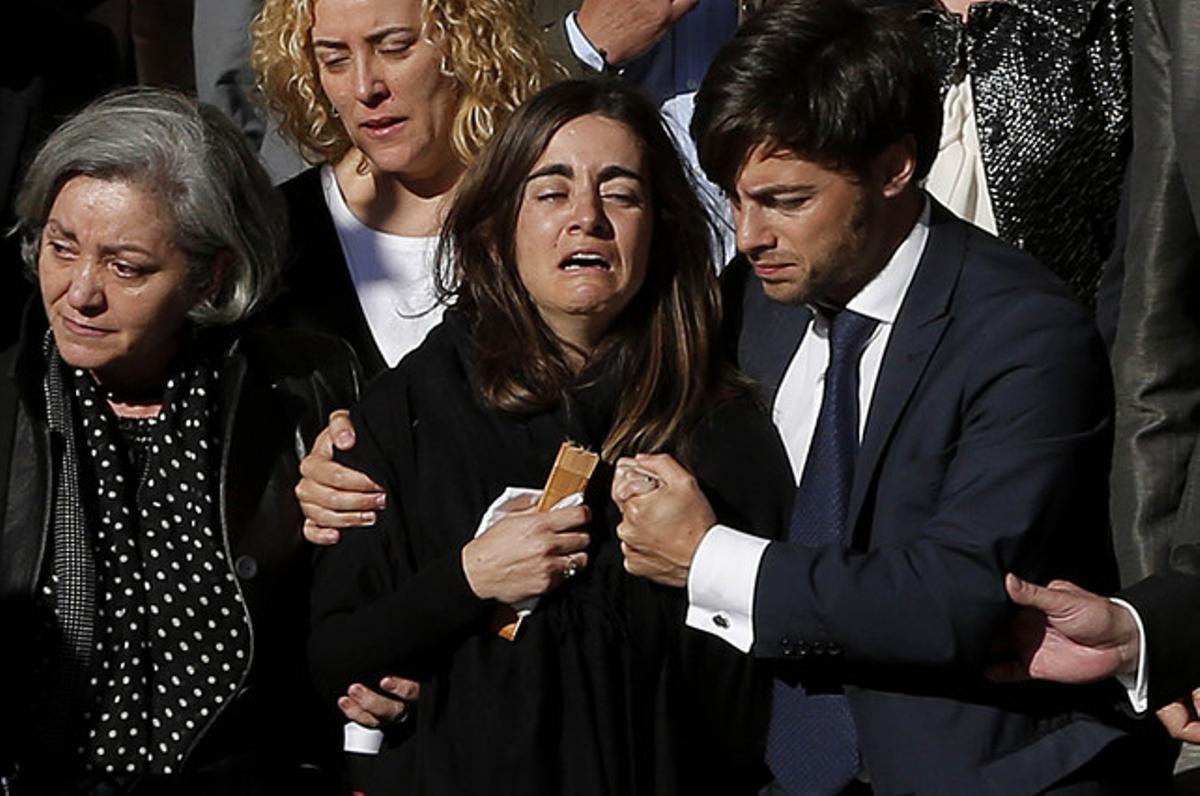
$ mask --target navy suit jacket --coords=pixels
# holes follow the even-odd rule
[[[1049,271],[1021,252],[956,218],[934,203],[929,240],[890,337],[868,414],[850,499],[848,547],[809,548],[777,542],[768,547],[760,567],[754,605],[754,656],[779,661],[781,676],[843,686],[858,727],[863,758],[876,793],[1032,793],[1045,789],[1086,764],[1123,732],[1086,715],[1079,706],[1106,701],[1098,692],[1047,684],[993,685],[981,677],[992,644],[1012,614],[1002,582],[1007,570],[1039,582],[1062,576],[1103,592],[1115,588],[1116,574],[1106,518],[1112,399],[1106,353],[1090,318]],[[760,383],[769,403],[811,319],[807,308],[772,303],[744,262],[731,266],[724,280],[740,366]]]

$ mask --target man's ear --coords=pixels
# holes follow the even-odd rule
[[[917,147],[915,139],[912,135],[906,134],[883,150],[876,158],[874,165],[883,196],[890,199],[902,194],[914,181],[917,162]]]

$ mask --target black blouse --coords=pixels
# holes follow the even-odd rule
[[[480,405],[468,381],[466,323],[452,310],[419,349],[376,381],[353,414],[359,442],[343,459],[385,485],[390,503],[374,528],[346,533],[341,543],[321,552],[313,598],[314,620],[310,649],[315,675],[331,701],[355,681],[373,685],[386,673],[418,678],[422,683],[413,736],[406,744],[394,791],[408,793],[612,794],[755,791],[761,783],[765,682],[747,658],[714,637],[685,628],[686,594],[625,574],[615,530],[620,516],[608,495],[613,470],[601,464],[585,496],[593,514],[588,568],[541,600],[513,643],[494,636],[486,628],[494,604],[474,596],[461,569],[460,550],[472,537],[484,511],[507,486],[541,487],[564,438],[599,450],[611,421],[620,380],[601,366],[556,410],[519,418]],[[781,443],[765,414],[748,398],[726,402],[697,432],[689,461],[721,521],[771,537],[784,528],[793,488]]]

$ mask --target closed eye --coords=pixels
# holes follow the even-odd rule
[[[350,50],[345,44],[337,41],[324,41],[314,43],[313,51],[320,67],[324,69],[337,69],[349,63],[350,59]]]
[[[396,56],[405,55],[409,53],[414,42],[409,40],[391,40],[383,43],[379,48],[379,52],[385,55]]]
[[[49,249],[56,257],[67,257],[74,254],[74,247],[70,244],[63,241],[51,239],[45,240],[45,247]]]
[[[607,191],[602,194],[602,198],[606,201],[611,202],[624,207],[641,207],[643,203],[642,197],[637,193],[630,191]]]
[[[327,57],[320,57],[319,62],[322,68],[331,71],[336,71],[346,66],[349,62],[349,57],[344,55],[331,55]]]
[[[771,197],[765,204],[770,207],[785,211],[797,210],[802,208],[809,202],[812,197],[807,195],[800,196],[791,195],[787,196],[779,196]]]
[[[114,273],[121,279],[134,279],[141,276],[145,273],[145,269],[139,266],[119,260],[112,260],[110,266]]]

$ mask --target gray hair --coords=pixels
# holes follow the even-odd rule
[[[191,278],[199,285],[211,284],[219,254],[233,254],[218,289],[191,309],[189,316],[197,324],[230,325],[246,317],[269,298],[279,278],[286,241],[286,208],[237,129],[218,110],[174,92],[142,89],[115,93],[94,102],[59,127],[47,139],[29,169],[15,204],[23,260],[35,272],[42,231],[59,190],[74,176],[129,182],[160,198],[173,222],[173,243],[187,256]]]

